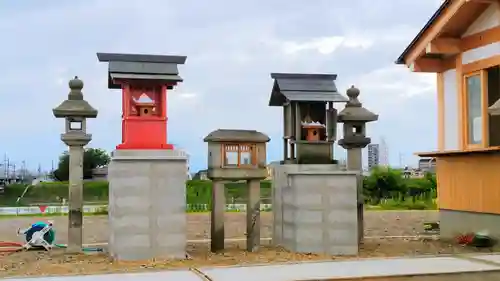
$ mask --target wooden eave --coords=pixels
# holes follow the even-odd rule
[[[424,27],[411,42],[396,61],[397,64],[404,64],[413,71],[418,72],[441,72],[445,69],[449,69],[451,64],[455,63],[455,57],[463,51],[462,41],[461,36],[478,17],[487,9],[489,5],[500,0],[445,0]]]
[[[500,152],[500,147],[496,146],[492,146],[494,147],[482,148],[475,149],[455,150],[442,151],[424,152],[418,152],[414,154],[421,157],[434,157],[441,158],[439,157],[458,156],[474,154],[499,154]]]

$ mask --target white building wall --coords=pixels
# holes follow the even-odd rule
[[[500,26],[500,4],[496,3],[493,3],[471,24],[467,30],[462,36],[463,37],[475,34],[495,27]],[[467,51],[462,54],[462,64],[468,64],[478,60],[480,60],[500,54],[500,42],[491,44]]]
[[[459,110],[457,87],[456,80],[457,82],[456,70],[452,69],[444,72],[444,84],[443,82],[444,93],[444,150],[455,150],[459,149],[459,134],[458,136],[459,128]]]
[[[469,27],[466,31],[462,36],[463,37],[475,34],[488,29],[493,28],[500,25],[500,7],[498,3],[494,3],[489,6]]]
[[[487,58],[498,55],[500,54],[500,42],[497,42],[467,51],[462,54],[462,64],[468,64],[478,60],[486,59]]]
[[[457,77],[455,68],[443,73],[444,79],[443,87],[444,91],[444,136],[445,150],[455,150],[459,149],[459,98],[457,86]],[[475,34],[495,27],[500,26],[500,6],[497,2],[489,6],[470,26],[462,36],[463,37]],[[467,64],[494,56],[500,55],[500,42],[498,42],[467,51],[462,54],[462,64]]]

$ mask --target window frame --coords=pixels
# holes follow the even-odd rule
[[[226,143],[221,146],[222,163],[221,164],[222,168],[234,168],[249,167],[253,167],[257,166],[256,152],[256,144],[244,143]],[[228,165],[226,162],[226,156],[227,152],[236,152],[233,150],[227,150],[226,147],[237,147],[237,165]],[[250,152],[250,157],[251,161],[250,164],[241,164],[241,152]]]
[[[487,148],[489,145],[489,131],[488,96],[488,91],[487,72],[485,68],[481,70],[463,74],[462,85],[462,127],[462,142],[466,149],[471,149],[469,150]],[[467,79],[474,76],[479,76],[481,89],[480,91],[481,101],[481,115],[482,121],[481,123],[482,129],[481,143],[475,144],[471,144],[469,140],[470,133],[469,130],[469,121],[468,115],[469,111],[468,100],[468,96]]]

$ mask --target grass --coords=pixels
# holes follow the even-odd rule
[[[437,202],[433,200],[427,201],[423,201],[421,200],[413,202],[412,200],[403,201],[397,200],[389,199],[384,201],[377,205],[366,205],[366,209],[375,211],[380,210],[378,211],[391,210],[437,210]]]

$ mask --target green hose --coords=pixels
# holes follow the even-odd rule
[[[37,222],[31,225],[33,226],[25,232],[26,237],[26,241],[29,242],[32,238],[34,232],[42,230],[43,228],[47,226],[47,223],[43,222]],[[54,229],[50,229],[44,236],[45,241],[50,244],[52,244],[55,239],[55,231]],[[104,252],[104,248],[92,247],[83,247],[82,250],[84,252]],[[67,244],[54,244],[52,245],[58,248],[67,248]]]
[[[93,247],[83,247],[82,250],[84,252],[104,252],[104,250],[103,248]],[[65,244],[54,244],[55,247],[60,248],[67,248],[67,245]]]

